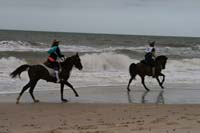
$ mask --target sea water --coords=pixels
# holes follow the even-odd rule
[[[145,36],[127,35],[92,34],[48,32],[21,31],[0,30],[0,93],[6,93],[19,92],[22,88],[29,80],[27,72],[23,72],[21,75],[21,79],[12,79],[9,75],[11,72],[21,65],[26,64],[30,64],[32,65],[41,63],[47,60],[48,54],[47,52],[51,45],[52,40],[56,39],[61,41],[60,46],[61,52],[67,57],[68,57],[78,52],[80,56],[83,67],[82,72],[74,68],[71,73],[69,81],[75,88],[79,87],[98,86],[123,86],[127,84],[130,77],[128,69],[131,63],[136,63],[143,59],[144,59],[144,51],[150,41],[156,41],[156,45],[157,55],[164,55],[168,57],[166,68],[163,72],[166,76],[166,80],[165,83],[179,83],[198,84],[200,80],[200,38],[178,37]],[[36,91],[45,90],[58,90],[59,86],[58,84],[49,83],[41,80],[36,87]],[[157,85],[157,81],[148,76],[146,79],[146,84],[153,84]],[[140,79],[137,75],[137,80],[131,84],[140,84]]]

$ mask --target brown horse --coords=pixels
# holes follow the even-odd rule
[[[39,102],[39,100],[35,99],[34,94],[33,96],[33,91],[38,81],[41,79],[45,80],[49,82],[53,82],[56,83],[56,78],[51,76],[46,68],[45,68],[41,65],[31,65],[25,64],[20,66],[9,75],[13,78],[14,78],[18,76],[20,77],[20,74],[25,71],[28,70],[28,73],[30,81],[24,86],[19,95],[17,98],[16,104],[17,103],[19,103],[19,101],[23,93],[29,88],[30,88],[29,91],[32,98],[34,102]],[[77,54],[67,58],[62,62],[60,64],[62,70],[60,74],[60,78],[63,80],[59,83],[60,85],[61,99],[63,102],[67,102],[67,100],[63,98],[64,85],[66,85],[72,89],[75,94],[75,96],[79,96],[75,89],[73,87],[68,81],[69,77],[70,77],[70,73],[73,67],[75,67],[80,70],[83,68],[78,53]]]
[[[128,84],[127,89],[129,91],[130,91],[130,87],[129,89],[131,83],[134,78],[135,80],[136,75],[139,75],[141,77],[141,81],[144,87],[148,92],[150,90],[146,87],[145,82],[145,78],[146,74],[148,76],[152,76],[152,67],[149,66],[141,62],[140,62],[136,64],[134,63],[132,63],[129,67],[129,72],[131,77]],[[163,86],[163,84],[165,80],[165,75],[161,73],[162,69],[165,69],[165,64],[166,66],[167,60],[168,58],[166,56],[162,55],[160,56],[158,56],[155,60],[155,77],[157,80],[161,88],[165,88]],[[158,77],[160,76],[164,77],[163,78],[161,82],[160,81]]]

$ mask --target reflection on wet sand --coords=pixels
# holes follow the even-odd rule
[[[161,90],[160,92],[159,90],[158,95],[154,96],[153,95],[153,99],[157,99],[156,100],[152,100],[148,99],[147,98],[148,95],[157,93],[158,92],[153,91],[144,91],[141,96],[142,97],[138,97],[138,93],[139,95],[138,91],[137,93],[133,92],[127,92],[127,95],[129,103],[144,103],[142,104],[148,103],[163,104],[165,104],[164,95],[163,97],[164,90]],[[138,99],[141,98],[141,100]],[[136,96],[137,94],[137,98]]]
[[[157,104],[165,104],[163,93],[164,93],[164,89],[163,91],[162,89],[157,97],[156,105]]]

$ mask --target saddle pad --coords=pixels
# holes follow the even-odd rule
[[[44,64],[39,64],[42,66],[48,71],[50,76],[55,77],[55,70],[51,68],[50,68]]]
[[[151,64],[147,63],[145,60],[141,60],[140,63],[142,63],[147,66],[152,67]]]

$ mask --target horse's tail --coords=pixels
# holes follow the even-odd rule
[[[138,73],[137,72],[137,68],[135,63],[132,63],[129,67],[129,71],[130,75],[134,80],[135,78]]]
[[[16,78],[16,76],[19,76],[20,79],[20,74],[24,71],[28,70],[30,67],[30,65],[26,64],[20,66],[10,74],[11,78]]]

